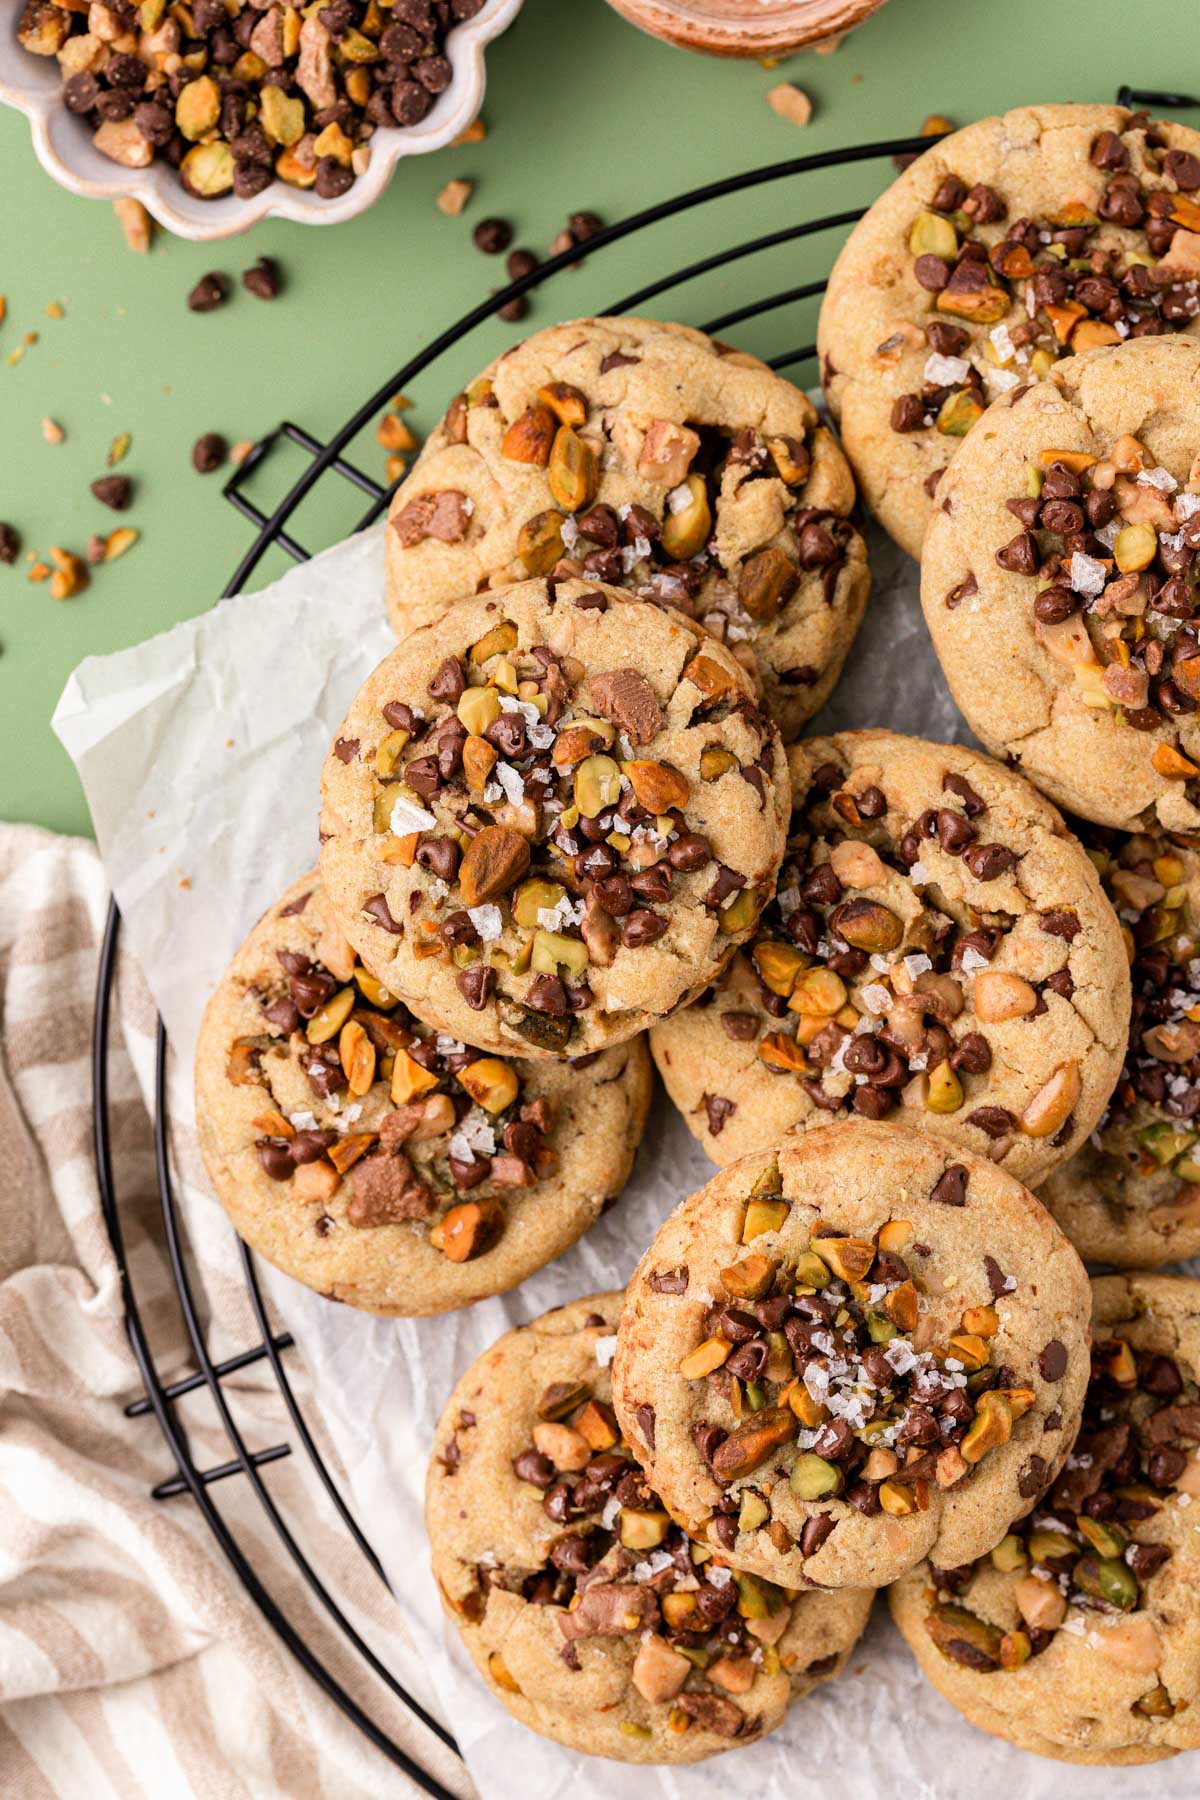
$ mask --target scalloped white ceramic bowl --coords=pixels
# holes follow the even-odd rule
[[[29,117],[35,153],[44,169],[63,187],[83,197],[111,200],[132,194],[161,225],[178,236],[198,241],[214,241],[240,234],[266,218],[282,218],[312,225],[334,224],[359,215],[379,198],[403,158],[437,150],[451,143],[478,115],[485,91],[484,51],[487,44],[512,23],[523,0],[488,0],[479,14],[450,31],[445,51],[453,67],[453,78],[424,119],[413,127],[380,129],[373,135],[370,167],[342,197],[332,201],[277,181],[252,199],[199,200],[186,193],[176,171],[158,159],[144,170],[125,169],[94,150],[86,124],[63,105],[57,59],[34,56],[22,49],[15,36],[23,0],[0,0],[0,102],[14,107]]]

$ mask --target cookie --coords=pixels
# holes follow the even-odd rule
[[[377,667],[354,701],[324,768],[321,869],[331,907],[365,966],[429,1024],[481,1048],[534,1056],[584,1055],[622,1041],[702,991],[756,924],[783,855],[787,813],[787,768],[777,732],[753,698],[748,676],[731,654],[686,619],[607,588],[545,579],[459,602],[440,622],[413,634]]]
[[[1035,105],[975,123],[928,148],[882,195],[852,232],[832,272],[817,333],[826,395],[867,504],[901,547],[917,557],[935,496],[943,500],[942,472],[990,399],[1042,377],[1059,357],[1133,336],[1199,330],[1200,132],[1172,122],[1154,124],[1115,105]]]
[[[862,619],[870,583],[863,539],[849,521],[856,493],[846,460],[805,394],[760,361],[687,327],[626,318],[599,318],[552,326],[502,354],[455,400],[393,499],[386,541],[388,607],[398,637],[439,618],[460,595],[547,573],[603,580],[686,612],[729,646],[755,677],[786,739],[794,737],[826,701]]]
[[[993,403],[986,427],[967,440],[944,480],[923,553],[921,591],[925,618],[954,698],[988,749],[1010,758],[1059,803],[1089,820],[1127,831],[1158,823],[1172,831],[1200,828],[1200,625],[1193,620],[1192,570],[1200,540],[1200,344],[1189,338],[1145,339],[1066,360],[1043,382]]]
[[[999,1163],[1029,1184],[1082,1145],[1098,1121],[1121,1066],[1129,1015],[1127,960],[1118,925],[1087,856],[1050,805],[1021,776],[970,750],[869,730],[809,741],[790,750],[794,814],[776,895],[763,913],[758,932],[702,1001],[654,1027],[650,1045],[668,1092],[709,1155],[721,1165],[836,1114],[897,1118]]]
[[[688,1539],[662,1507],[618,1430],[610,1403],[610,1361],[622,1296],[610,1292],[575,1301],[501,1337],[461,1378],[440,1420],[427,1480],[426,1518],[433,1568],[446,1609],[488,1688],[522,1724],[569,1747],[633,1763],[689,1763],[756,1740],[779,1725],[791,1703],[841,1672],[866,1623],[873,1595],[860,1591],[795,1593],[730,1569],[723,1555]]]
[[[1066,1467],[1029,1515],[1018,1521],[989,1556],[968,1567],[922,1567],[907,1574],[888,1594],[893,1616],[927,1678],[971,1723],[1024,1749],[1068,1762],[1111,1766],[1152,1762],[1200,1745],[1195,1699],[1200,1683],[1200,1553],[1196,1509],[1200,1482],[1200,1283],[1180,1277],[1133,1274],[1095,1280],[1092,1373],[1080,1434]]]
[[[1077,1254],[1032,1195],[1001,1168],[898,1126],[858,1119],[802,1133],[777,1150],[745,1156],[676,1208],[635,1270],[622,1314],[612,1388],[617,1417],[667,1508],[695,1537],[723,1551],[732,1566],[790,1586],[884,1586],[925,1558],[956,1566],[990,1550],[1058,1470],[1079,1417],[1087,1376],[1088,1283]]]
[[[1200,856],[1195,847],[1159,832],[1123,837],[1083,826],[1084,838],[1120,918],[1132,962],[1133,1008],[1127,1051],[1121,1075],[1096,1132],[1039,1187],[1039,1196],[1086,1260],[1139,1268],[1200,1256]]]
[[[419,1024],[361,965],[331,916],[317,875],[295,883],[255,926],[209,1001],[196,1048],[196,1098],[200,1148],[219,1198],[243,1240],[278,1268],[321,1293],[371,1312],[407,1316],[437,1314],[512,1288],[575,1243],[624,1188],[645,1121],[651,1086],[650,1058],[637,1038],[573,1066],[485,1057]]]

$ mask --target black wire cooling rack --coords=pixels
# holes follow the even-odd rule
[[[191,1281],[185,1228],[174,1197],[169,1169],[166,1094],[167,1038],[160,1020],[157,1028],[154,1126],[158,1186],[170,1268],[195,1365],[193,1374],[167,1383],[156,1367],[126,1251],[113,1172],[108,1073],[108,1042],[120,918],[112,902],[99,961],[93,1037],[93,1090],[96,1162],[103,1214],[119,1270],[127,1329],[146,1392],[125,1408],[128,1417],[154,1415],[176,1469],[151,1491],[157,1501],[190,1494],[249,1597],[305,1671],[378,1750],[435,1800],[454,1800],[447,1789],[397,1744],[320,1659],[270,1590],[221,1510],[216,1491],[223,1480],[240,1475],[250,1483],[269,1523],[314,1598],[361,1664],[441,1743],[457,1754],[453,1736],[415,1699],[362,1637],[305,1553],[262,1476],[265,1467],[293,1453],[292,1441],[251,1451],[222,1384],[227,1377],[265,1359],[282,1395],[294,1434],[350,1538],[381,1581],[387,1582],[380,1560],[357,1523],[304,1418],[282,1358],[295,1347],[292,1336],[271,1331],[252,1253],[239,1246],[259,1341],[233,1357],[214,1362]],[[300,505],[331,472],[360,491],[370,501],[355,529],[377,521],[392,492],[346,458],[346,449],[388,402],[495,316],[498,308],[624,240],[637,239],[653,248],[655,227],[718,202],[767,184],[780,184],[782,210],[801,214],[800,222],[717,250],[656,277],[597,312],[628,313],[714,270],[740,263],[744,290],[755,294],[753,259],[775,248],[854,224],[863,208],[804,218],[805,178],[826,170],[920,152],[931,140],[920,137],[864,144],[760,167],[687,191],[606,227],[475,306],[389,377],[325,443],[289,420],[257,444],[224,488],[225,495],[257,532],[224,592],[239,594],[273,545],[299,563],[311,555],[289,528]],[[193,1459],[179,1404],[200,1389],[209,1393],[232,1452],[228,1461],[201,1469]],[[275,448],[285,440],[310,459],[281,502],[268,514],[247,495],[246,485]],[[821,295],[824,279],[763,294],[702,324],[713,335]],[[1200,98],[1122,87],[1119,104],[1166,109],[1200,107]],[[773,368],[802,371],[816,359],[815,344],[805,343],[767,358]]]

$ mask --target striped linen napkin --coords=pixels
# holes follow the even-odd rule
[[[125,1329],[118,1272],[102,1219],[92,1144],[91,1059],[93,996],[109,891],[94,846],[25,826],[0,826],[0,1371],[0,1792],[9,1800],[151,1800],[408,1796],[417,1785],[383,1758],[301,1670],[244,1592],[189,1497],[153,1501],[150,1488],[176,1471],[153,1418],[123,1414],[142,1387]],[[137,966],[120,959],[109,1054],[114,1171],[129,1261],[157,1364],[170,1380],[192,1366],[162,1241],[147,1098],[153,1081],[155,1011]],[[240,1475],[212,1490],[232,1532],[308,1645],[384,1730],[457,1795],[471,1791],[459,1765],[351,1655],[303,1584]],[[295,1453],[263,1471],[271,1493],[353,1623],[386,1663],[403,1662],[407,1636],[399,1611],[337,1521],[304,1456]],[[217,1357],[258,1342],[232,1234],[213,1201],[187,1221],[194,1280]],[[268,1368],[260,1363],[225,1383],[251,1446],[266,1447],[293,1435]],[[200,1468],[227,1461],[232,1451],[203,1391],[178,1408]],[[288,1363],[303,1405],[305,1373],[294,1351]],[[193,1142],[175,1146],[182,1165],[198,1163]],[[322,1453],[337,1463],[317,1424]]]

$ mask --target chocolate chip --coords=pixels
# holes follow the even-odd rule
[[[908,433],[922,428],[926,421],[926,408],[919,395],[912,393],[898,395],[893,403],[890,414],[891,429],[898,433]]]
[[[582,243],[593,237],[603,229],[603,221],[594,211],[577,211],[569,215],[568,228],[577,243]]]
[[[1068,1357],[1065,1345],[1057,1339],[1052,1339],[1045,1346],[1039,1355],[1038,1362],[1040,1372],[1046,1381],[1059,1381],[1067,1369]]]
[[[428,692],[431,698],[457,704],[465,689],[465,681],[461,667],[457,659],[452,656],[447,656],[438,667],[428,685]]]
[[[117,511],[125,510],[131,502],[132,486],[129,477],[115,474],[102,477],[90,484],[90,491],[101,503]]]
[[[485,254],[496,255],[505,252],[512,243],[512,226],[506,218],[490,217],[480,221],[475,225],[472,235],[474,246]]]
[[[954,772],[946,772],[943,776],[942,786],[944,790],[955,794],[963,803],[964,810],[968,818],[974,818],[980,815],[986,808],[983,800],[964,777]]]
[[[802,1555],[806,1558],[815,1554],[833,1533],[837,1522],[830,1512],[814,1515],[807,1519],[803,1528],[800,1541]]]
[[[995,560],[1000,567],[1007,571],[1028,576],[1036,574],[1041,566],[1037,541],[1031,532],[1026,531],[1019,534],[995,552]]]
[[[942,257],[934,254],[924,254],[917,257],[913,265],[913,274],[920,286],[928,292],[938,293],[946,288],[950,280],[950,268]]]
[[[223,305],[227,297],[226,277],[221,273],[213,271],[203,276],[188,295],[187,303],[189,310],[198,313],[206,313],[214,310]]]
[[[244,288],[255,297],[268,301],[275,299],[280,291],[280,283],[278,266],[273,259],[267,256],[260,256],[255,264],[243,272],[242,281]]]
[[[1191,192],[1200,189],[1200,158],[1193,153],[1174,149],[1167,151],[1163,161],[1164,174],[1173,179],[1180,191]]]
[[[955,1207],[965,1206],[968,1180],[968,1171],[963,1164],[951,1164],[936,1182],[930,1193],[930,1200],[937,1203]]]
[[[990,1138],[995,1140],[1007,1135],[1016,1129],[1017,1121],[1013,1114],[1000,1106],[985,1106],[976,1109],[967,1116],[967,1122],[981,1130]]]
[[[1164,1544],[1147,1544],[1135,1543],[1130,1545],[1126,1555],[1126,1560],[1139,1582],[1145,1583],[1171,1559],[1172,1553],[1170,1547]]]
[[[656,1416],[655,1409],[652,1405],[644,1403],[635,1408],[634,1415],[644,1444],[652,1451],[655,1447],[655,1436]]]
[[[979,881],[990,881],[1016,868],[1018,859],[1014,852],[1003,846],[992,844],[975,844],[964,853],[963,860],[972,875]]]
[[[621,940],[624,947],[632,949],[653,943],[665,933],[668,927],[667,919],[648,908],[639,908],[630,912],[624,922],[621,932]]]
[[[10,567],[15,564],[21,548],[21,538],[15,527],[8,522],[0,521],[0,563]]]
[[[196,440],[192,450],[192,463],[196,471],[202,473],[211,473],[224,464],[228,455],[228,447],[226,439],[218,433],[212,432],[204,434]]]
[[[522,294],[514,297],[496,308],[496,316],[506,322],[517,322],[526,317],[529,311],[529,300],[527,295]]]
[[[518,281],[533,273],[540,265],[540,259],[532,252],[524,247],[511,250],[506,260],[506,271],[511,281]]]
[[[543,1491],[548,1490],[553,1485],[555,1478],[555,1469],[549,1457],[533,1449],[529,1449],[520,1453],[512,1462],[513,1471],[518,1480],[529,1483]]]
[[[568,1009],[566,989],[558,976],[544,974],[536,977],[525,994],[525,1004],[534,1011],[556,1017],[564,1017]]]
[[[344,195],[354,183],[355,177],[352,169],[343,165],[333,154],[318,158],[316,168],[315,191],[320,198],[333,200]]]
[[[680,872],[691,872],[701,867],[711,859],[712,853],[708,838],[698,833],[685,833],[675,839],[668,849],[667,860],[672,868]]]
[[[679,1295],[687,1292],[689,1280],[688,1266],[684,1264],[673,1270],[652,1271],[647,1278],[648,1284],[653,1291],[663,1294]]]
[[[1023,1498],[1033,1499],[1043,1492],[1047,1484],[1049,1473],[1049,1467],[1045,1460],[1034,1453],[1022,1465],[1019,1471],[1017,1480],[1018,1492]]]
[[[269,1178],[276,1181],[288,1180],[295,1174],[295,1165],[292,1158],[290,1144],[264,1137],[257,1140],[255,1148],[260,1165]]]
[[[716,1451],[725,1440],[728,1434],[722,1429],[714,1424],[701,1421],[691,1427],[691,1436],[706,1463],[710,1464]]]
[[[1152,1449],[1147,1460],[1147,1474],[1152,1486],[1161,1489],[1166,1489],[1174,1484],[1187,1467],[1188,1459],[1186,1453],[1180,1449],[1168,1446]]]
[[[705,1093],[702,1097],[701,1104],[706,1112],[709,1132],[713,1137],[720,1135],[725,1125],[737,1110],[737,1103],[723,1096]]]
[[[1147,1392],[1161,1399],[1173,1399],[1182,1392],[1183,1383],[1177,1364],[1170,1358],[1164,1355],[1153,1355],[1139,1370],[1139,1385]]]
[[[942,849],[951,856],[959,855],[966,847],[974,842],[978,834],[976,830],[962,814],[951,808],[941,808],[937,814],[937,834]]]
[[[1105,130],[1098,135],[1091,147],[1090,160],[1095,167],[1109,171],[1123,169],[1128,166],[1128,151],[1120,136],[1111,130]]]
[[[385,896],[380,893],[367,899],[363,904],[362,911],[367,914],[383,929],[393,935],[402,935],[404,927],[393,918]]]

